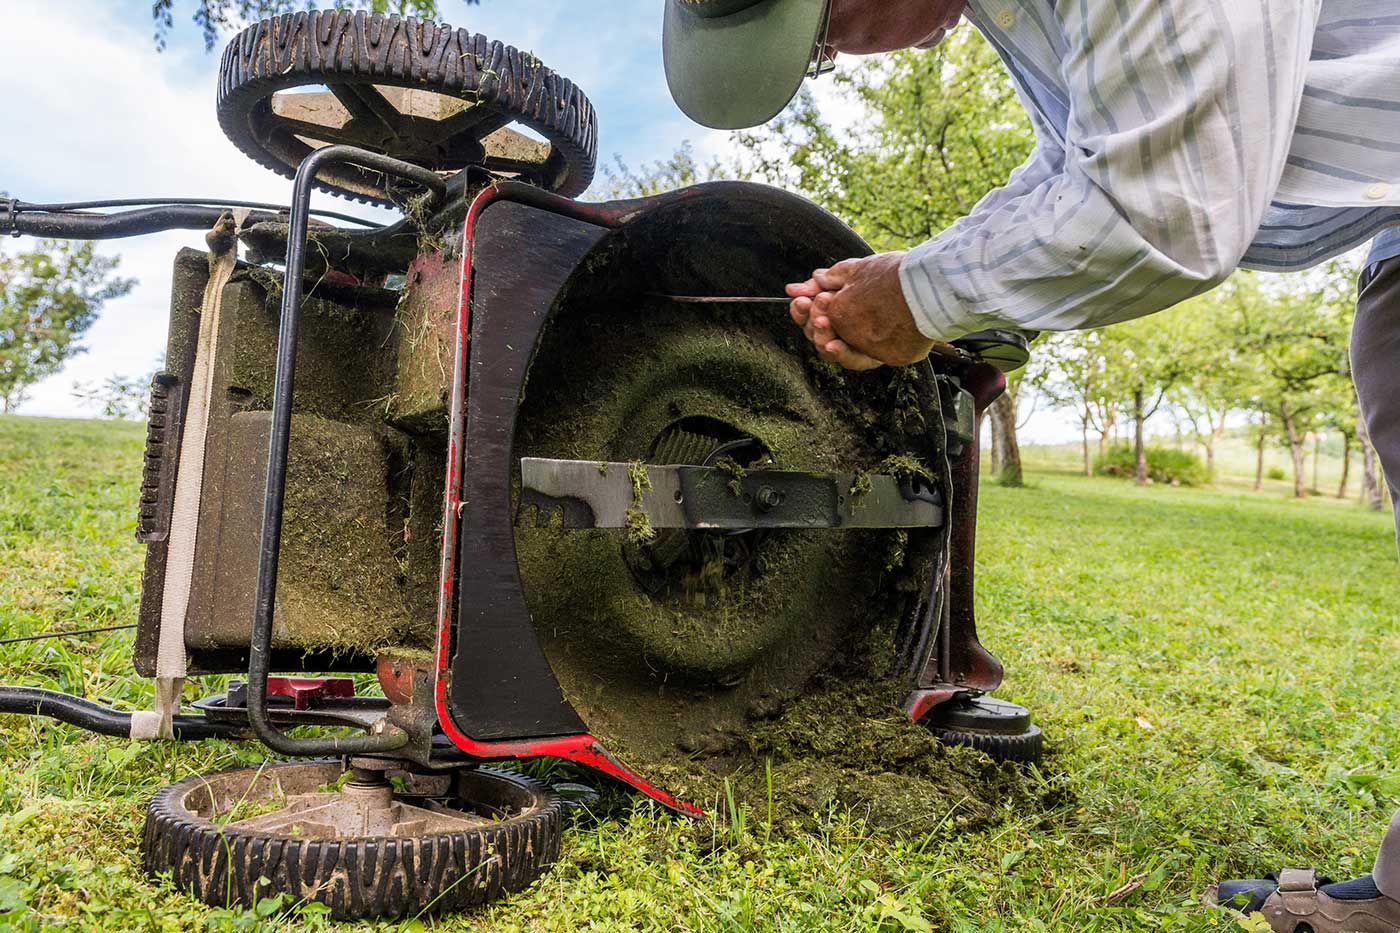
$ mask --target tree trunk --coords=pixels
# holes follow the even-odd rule
[[[1306,482],[1306,471],[1304,447],[1304,440],[1299,435],[1297,431],[1293,413],[1286,402],[1282,402],[1280,406],[1281,419],[1285,429],[1294,471],[1294,497],[1301,499],[1307,497]]]
[[[1134,408],[1135,480],[1137,485],[1146,485],[1148,481],[1148,474],[1144,438],[1144,391],[1141,385],[1134,388]]]
[[[989,425],[990,443],[990,469],[993,477],[999,476],[1002,469],[1002,435],[1004,431],[1003,418],[997,403],[992,403],[987,412]]]
[[[1347,498],[1347,489],[1349,478],[1351,451],[1351,439],[1348,433],[1342,432],[1343,454],[1343,461],[1341,478],[1337,495],[1337,498],[1342,499]]]
[[[1083,459],[1084,473],[1086,477],[1092,477],[1093,473],[1089,442],[1089,432],[1087,420],[1081,423],[1082,435]]]
[[[1024,481],[1021,458],[1016,433],[1017,414],[1015,401],[1010,393],[1003,393],[991,406],[996,415],[994,423],[999,424],[999,429],[995,434],[999,448],[997,460],[999,464],[998,476],[1002,485],[1017,487],[1022,486]]]
[[[1262,487],[1264,472],[1264,456],[1267,437],[1261,427],[1256,444],[1257,459],[1256,460],[1256,473],[1254,487],[1254,491],[1260,491]]]
[[[1211,429],[1207,446],[1207,462],[1208,472],[1213,480],[1215,473],[1215,460],[1218,443],[1222,440],[1225,434],[1228,411],[1222,413],[1219,423],[1217,424],[1212,421],[1210,425]],[[1210,416],[1208,411],[1207,416],[1209,421]]]
[[[1099,448],[1098,453],[1100,458],[1106,457],[1113,439],[1113,434],[1117,421],[1116,414],[1105,410],[1102,414],[1102,425],[1099,431]]]
[[[1320,494],[1319,468],[1321,436],[1321,432],[1314,432],[1313,435],[1314,444],[1312,466],[1312,479],[1311,490],[1312,494]]]
[[[1363,503],[1373,511],[1381,511],[1383,507],[1381,490],[1376,468],[1376,458],[1374,450],[1367,437],[1361,437],[1363,473],[1362,490],[1361,494]]]

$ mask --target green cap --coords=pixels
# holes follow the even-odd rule
[[[828,0],[666,0],[663,47],[666,77],[674,100],[693,121],[716,129],[739,129],[763,124],[781,112],[797,93],[809,69],[825,20]]]

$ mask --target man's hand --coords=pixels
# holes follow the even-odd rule
[[[898,272],[904,253],[900,251],[842,261],[827,269],[817,269],[809,281],[786,285],[792,319],[804,332],[822,358],[853,370],[868,370],[884,365],[908,365],[926,357],[935,343],[922,335],[905,300]]]

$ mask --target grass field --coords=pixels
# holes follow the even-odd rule
[[[1368,871],[1382,825],[1400,800],[1400,582],[1390,519],[1332,499],[1301,502],[1250,493],[1156,488],[1033,470],[1026,489],[986,488],[981,507],[979,582],[983,640],[1007,662],[1006,696],[1033,707],[1051,745],[1043,770],[1024,776],[1037,808],[1006,811],[997,826],[960,833],[953,817],[912,837],[892,838],[868,832],[857,814],[822,814],[813,833],[767,829],[757,815],[708,831],[639,803],[569,829],[562,863],[533,889],[480,913],[419,924],[340,929],[993,931],[1241,929],[1234,921],[1196,906],[1201,889],[1216,878],[1313,863],[1340,877]],[[0,927],[86,930],[323,929],[336,926],[314,913],[268,918],[203,908],[141,875],[137,848],[145,800],[160,783],[262,756],[253,746],[130,744],[15,716],[0,718]],[[143,430],[134,425],[0,417],[0,637],[56,628],[111,624],[135,619],[141,551],[132,536]],[[131,707],[149,703],[146,684],[130,675],[130,632],[0,647],[0,681],[52,687]]]

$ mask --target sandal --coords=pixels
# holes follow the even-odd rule
[[[1245,914],[1261,913],[1275,933],[1400,933],[1400,902],[1382,895],[1369,875],[1353,881],[1334,883],[1310,870],[1285,870],[1274,879],[1223,882],[1208,894],[1208,901],[1222,907],[1239,911]]]

